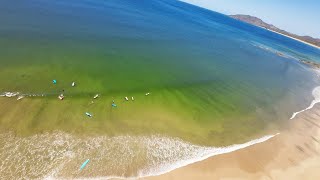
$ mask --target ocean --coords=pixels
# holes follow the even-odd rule
[[[31,179],[100,178],[119,178],[151,176],[164,173],[185,165],[219,154],[226,153],[265,141],[287,127],[294,114],[319,101],[318,96],[319,77],[316,70],[300,62],[302,60],[320,62],[320,50],[272,32],[232,19],[225,15],[174,0],[110,0],[106,1],[100,0],[34,0],[13,2],[2,0],[0,4],[0,113],[0,179],[16,179],[24,177]],[[87,159],[91,159],[83,170],[78,169]],[[65,95],[63,100],[57,99],[60,94]],[[93,115],[88,117],[86,113]]]

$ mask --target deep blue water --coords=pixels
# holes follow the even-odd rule
[[[42,178],[51,173],[59,178],[90,177],[130,176],[147,175],[161,173],[174,169],[173,163],[180,165],[190,159],[199,159],[198,155],[215,154],[216,149],[193,145],[188,142],[206,145],[229,145],[251,139],[268,128],[270,124],[282,125],[287,123],[293,112],[303,109],[308,106],[313,98],[311,92],[320,82],[313,69],[299,62],[300,59],[320,62],[320,50],[260,28],[232,19],[225,15],[174,0],[0,0],[0,94],[7,91],[31,94],[44,94],[49,95],[44,97],[27,97],[21,101],[0,97],[0,129],[33,136],[22,137],[4,133],[0,135],[0,144],[5,144],[8,149],[0,149],[0,154],[7,160],[0,162],[0,179],[19,178]],[[90,162],[83,173],[78,175],[78,164],[89,158]],[[80,132],[82,136],[93,133],[97,136],[85,139],[77,137],[73,132]],[[56,95],[63,93],[67,96],[64,101],[57,100]],[[128,102],[123,99],[127,96],[135,96],[137,100]],[[109,108],[110,102],[116,99],[117,109]],[[94,113],[93,119],[88,120],[84,112]],[[93,103],[92,97],[97,93],[102,95]],[[16,167],[6,173],[1,173],[2,169]],[[58,83],[54,86],[51,79],[57,79]],[[72,81],[77,83],[76,87],[70,87]],[[151,92],[150,96],[145,96],[145,92]],[[176,136],[184,141],[176,140]],[[162,136],[147,136],[157,134]]]

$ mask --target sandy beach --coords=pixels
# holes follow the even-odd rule
[[[159,180],[168,179],[172,180],[179,179],[249,179],[319,179],[320,175],[318,171],[320,167],[320,121],[320,105],[316,105],[313,109],[303,112],[293,119],[289,128],[284,130],[278,135],[264,143],[254,145],[250,147],[230,153],[216,156],[210,158],[201,162],[195,163],[160,176],[145,178],[151,180]]]
[[[320,49],[320,47],[313,44],[309,43],[305,41],[303,41],[299,39],[286,35],[272,30],[271,29],[267,29],[263,27],[259,26],[260,27],[267,30],[278,34],[284,36],[295,40],[303,43],[316,48],[319,49]]]
[[[303,109],[314,99],[311,92],[320,82],[313,70],[299,61],[312,65],[310,60],[320,58],[319,50],[295,41],[232,19],[220,13],[178,1],[162,0],[137,1],[133,4],[131,0],[90,1],[82,0],[72,1],[63,0],[59,1],[34,1],[27,3],[3,2],[0,7],[1,20],[0,39],[0,104],[0,179],[108,179],[112,178],[133,179],[141,177],[152,179],[211,179],[234,178],[252,179],[281,178],[289,171],[295,178],[303,167],[311,167],[318,163],[318,142],[317,111],[313,110],[300,114],[293,121],[289,120],[293,112]],[[313,96],[320,102],[320,89]],[[313,178],[313,173],[307,173]]]

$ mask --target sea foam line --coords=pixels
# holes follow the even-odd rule
[[[14,97],[20,94],[18,93],[20,92],[3,92],[5,93],[1,93],[0,96],[5,97],[10,97],[8,98],[13,97]]]
[[[0,93],[0,97],[7,97],[9,98],[19,96],[17,95],[24,96],[35,97],[46,96],[46,94],[29,94],[17,92],[8,92],[10,91],[6,92]]]
[[[245,143],[241,144],[236,144],[224,147],[210,147],[197,157],[194,157],[194,158],[181,161],[174,164],[169,164],[168,166],[160,167],[159,168],[157,172],[152,172],[152,171],[143,175],[142,173],[139,178],[151,176],[156,176],[164,174],[172,171],[179,168],[184,167],[191,164],[202,161],[209,158],[214,156],[233,152],[238,150],[243,149],[256,144],[262,143],[280,134],[281,133],[275,133],[277,134],[264,136],[258,139],[255,139]]]
[[[264,136],[258,139],[255,139],[245,143],[241,144],[236,144],[224,147],[209,147],[194,145],[176,138],[171,138],[155,136],[149,137],[133,137],[138,139],[142,138],[147,148],[150,152],[151,156],[155,155],[158,156],[167,156],[170,158],[163,162],[156,162],[160,164],[152,167],[147,167],[143,168],[138,171],[136,176],[127,177],[119,176],[107,176],[87,178],[79,177],[75,179],[90,179],[94,180],[99,179],[132,179],[148,177],[161,175],[172,171],[179,168],[204,160],[214,156],[229,153],[257,144],[264,142],[270,139],[279,134],[278,132],[277,134]],[[67,179],[64,177],[54,176],[51,172],[50,175],[45,177],[44,179]],[[160,152],[158,149],[148,149],[150,148],[155,148],[154,145],[161,145]],[[181,155],[183,156],[178,159],[174,157]],[[170,152],[174,150],[176,152]],[[119,138],[122,139],[122,137]]]
[[[309,106],[309,107],[306,108],[300,111],[296,112],[294,112],[290,119],[294,119],[298,114],[311,109],[313,108],[315,104],[320,103],[320,86],[316,87],[312,92],[313,97],[314,95],[314,99]]]

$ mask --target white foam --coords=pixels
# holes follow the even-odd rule
[[[250,141],[243,144],[235,144],[230,146],[222,147],[202,147],[203,149],[195,154],[191,157],[190,157],[183,159],[171,164],[167,164],[157,167],[145,172],[143,171],[140,172],[139,177],[154,176],[155,176],[167,173],[176,169],[179,168],[192,164],[196,162],[202,161],[209,158],[214,156],[228,153],[242,149],[256,144],[264,142],[279,134],[278,132],[277,134],[273,135],[268,135],[261,138]],[[195,145],[190,145],[193,146]]]
[[[6,92],[0,93],[0,97],[10,97],[8,98],[14,97],[19,95],[20,97],[24,96],[23,97],[29,96],[30,97],[38,97],[42,96],[43,97],[47,95],[45,94],[30,94],[26,93],[14,92],[8,92],[10,91]]]
[[[1,93],[0,96],[5,97],[10,97],[8,98],[13,97],[14,97],[20,94],[18,93],[20,92],[3,92],[5,93]]]
[[[6,147],[6,152],[11,154],[4,154],[9,158],[1,162],[0,173],[3,166],[16,166],[24,161],[23,166],[27,165],[29,168],[31,164],[33,172],[22,170],[25,177],[30,177],[27,175],[32,174],[41,179],[110,179],[114,178],[125,179],[132,179],[160,175],[190,164],[201,161],[213,156],[232,152],[238,150],[260,143],[264,142],[277,135],[270,135],[241,144],[237,144],[224,147],[209,147],[196,145],[189,143],[177,138],[172,138],[158,135],[148,136],[124,136],[110,137],[104,136],[94,137],[90,137],[83,139],[61,132],[56,132],[52,134],[47,133],[26,138],[11,140]],[[69,176],[69,174],[78,174],[78,166],[74,168],[67,163],[74,162],[81,164],[82,160],[90,157],[92,163],[86,169],[97,176],[93,178],[73,176]],[[25,154],[17,154],[17,147],[27,145]],[[126,174],[127,168],[132,168],[137,166],[137,170],[132,174]],[[136,161],[142,153],[146,160],[141,165],[140,161]],[[25,157],[28,154],[37,155],[37,158],[31,160]],[[67,175],[62,173],[61,170],[71,168]],[[110,172],[106,175],[99,175],[99,172]],[[14,162],[10,160],[18,160],[18,162]],[[42,162],[47,159],[51,161]],[[13,142],[14,146],[9,145]],[[62,149],[70,149],[67,151]]]
[[[314,99],[308,107],[300,111],[296,112],[294,112],[290,119],[294,119],[298,114],[311,109],[313,108],[315,104],[320,103],[320,86],[316,87],[312,92],[312,96],[313,94]]]

